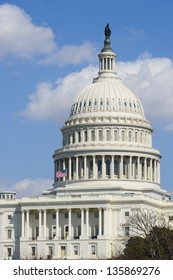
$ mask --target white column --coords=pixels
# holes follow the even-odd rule
[[[86,208],[86,238],[89,238],[89,208]]]
[[[144,158],[144,179],[146,182],[147,178],[147,160],[148,159]]]
[[[71,239],[71,230],[72,232],[71,227],[71,209],[68,209],[68,239]]]
[[[158,161],[158,163],[157,170],[158,174],[157,177],[158,175],[157,182],[160,183],[160,161]]]
[[[102,178],[105,179],[106,172],[105,167],[105,157],[103,154],[102,159]]]
[[[111,158],[111,165],[110,169],[111,175],[111,179],[115,178],[114,177],[114,155],[112,155]]]
[[[82,177],[82,167],[81,160],[82,160],[80,156],[79,158],[79,164],[78,162],[79,166],[79,171],[78,178],[81,179]]]
[[[44,208],[43,215],[43,223],[44,227],[43,225],[44,229],[43,237],[46,239],[46,233],[47,223],[46,225],[47,221],[46,217],[47,213],[46,214],[47,210],[45,209]]]
[[[131,179],[132,173],[132,158],[133,157],[129,156],[128,167],[128,179],[132,180]]]
[[[21,229],[22,233],[21,231],[21,237],[24,238],[25,236],[25,213],[23,209],[21,213],[22,215],[22,220]]]
[[[108,232],[107,229],[108,220],[107,217],[107,208],[104,208],[104,229],[103,227],[104,236],[106,237]]]
[[[59,239],[59,209],[56,209],[56,239]]]
[[[93,179],[97,178],[96,177],[96,158],[97,157],[93,156]]]
[[[81,234],[80,238],[82,239],[84,236],[84,210],[82,207],[81,212]]]
[[[63,168],[61,169],[65,170],[66,168],[65,163],[65,159],[63,159]],[[63,181],[65,181],[65,177],[63,177]]]
[[[29,238],[29,210],[27,210],[26,213],[26,237]]]
[[[87,179],[87,156],[84,156],[84,179]]]
[[[78,169],[79,171],[78,163],[79,165],[78,160],[78,155],[76,158],[76,165],[75,163],[76,171],[76,180],[78,180]]]
[[[157,181],[157,177],[156,164],[156,158],[154,161],[154,181],[156,182]]]
[[[102,208],[99,208],[99,236],[103,235],[102,234]]]
[[[153,168],[152,159],[150,159],[150,181],[154,180],[153,179]]]
[[[120,179],[123,179],[123,156],[120,156],[119,170],[119,175],[120,173],[119,177],[120,175]]]
[[[138,175],[138,180],[141,180],[141,170],[140,157],[137,157],[137,161]]]
[[[71,180],[71,156],[69,159],[69,178],[67,179]]]
[[[42,237],[42,228],[41,227],[42,223],[41,219],[42,221],[42,210],[39,210],[39,238]]]

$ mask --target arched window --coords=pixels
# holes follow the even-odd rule
[[[91,141],[95,141],[95,135],[94,130],[91,130]]]
[[[110,176],[110,160],[106,160],[106,175],[109,176]]]
[[[106,141],[110,141],[110,130],[106,130]]]
[[[78,135],[78,141],[80,144],[81,140],[81,132],[79,130]]]
[[[74,131],[72,135],[73,143],[75,143],[75,135]]]
[[[103,135],[102,130],[99,130],[99,141],[102,141],[103,139]]]
[[[118,160],[114,160],[114,175],[117,176],[118,176]]]
[[[122,141],[125,141],[125,131],[123,130],[121,134],[122,134]]]
[[[129,142],[133,141],[132,140],[132,133],[133,132],[129,131]]]
[[[141,131],[140,136],[140,141],[142,144],[143,140],[143,133]]]
[[[118,141],[118,131],[116,130],[114,130],[114,141]]]
[[[87,142],[87,131],[85,129],[84,134],[84,141]]]
[[[139,133],[135,132],[135,140],[136,144],[137,142],[138,138],[137,140],[138,136],[138,134]]]
[[[99,178],[102,174],[102,161],[100,160],[98,160],[98,176]]]

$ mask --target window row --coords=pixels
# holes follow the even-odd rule
[[[84,142],[105,141],[115,141],[130,142],[151,145],[151,133],[149,132],[131,130],[123,129],[120,130],[116,129],[91,129],[89,130],[83,130],[77,131],[65,132],[63,135],[63,146],[71,144],[74,144]]]
[[[46,251],[47,255],[47,259],[51,259],[56,254],[55,250],[55,246],[53,245],[47,245]],[[59,248],[59,252],[57,252],[60,256],[58,257],[65,258],[67,254],[67,249],[66,245],[60,245]],[[73,244],[72,246],[73,254],[74,256],[78,256],[82,255],[82,252],[80,252],[80,245],[78,244]],[[97,244],[91,244],[89,245],[90,255],[96,255],[97,251]],[[32,258],[33,257],[38,257],[37,249],[37,245],[31,245],[30,250]],[[9,248],[9,252],[8,256],[11,256],[11,248]],[[41,260],[41,255],[40,258]]]
[[[91,111],[91,109],[96,111],[106,109],[106,110],[117,111],[117,110],[122,111],[120,110],[131,111],[140,112],[140,105],[136,102],[133,100],[127,100],[125,99],[123,100],[119,98],[117,101],[115,98],[110,99],[110,98],[103,99],[103,98],[98,99],[96,97],[93,101],[93,99],[87,99],[83,101],[80,101],[72,105],[71,112],[71,116],[81,112],[90,111]]]

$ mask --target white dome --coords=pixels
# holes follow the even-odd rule
[[[70,117],[72,118],[79,114],[82,115],[87,116],[88,114],[101,115],[107,114],[112,115],[126,115],[126,113],[131,116],[134,114],[136,118],[145,118],[143,108],[141,103],[138,97],[127,87],[115,76],[114,78],[110,77],[102,78],[97,79],[97,81],[85,88],[79,95],[72,106],[71,111]]]

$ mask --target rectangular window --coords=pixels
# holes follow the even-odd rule
[[[39,219],[39,214],[35,214],[35,219]]]
[[[129,212],[127,210],[125,213],[126,218],[128,215],[129,217]]]
[[[12,256],[12,248],[8,247],[10,248],[7,248],[7,252],[9,258],[10,257]]]
[[[77,213],[77,218],[81,218],[81,213]]]
[[[129,236],[130,234],[130,227],[125,227],[125,236]]]
[[[12,238],[12,230],[8,230],[7,233],[7,238],[10,239]]]
[[[91,245],[91,254],[94,255],[96,254],[96,245]]]
[[[35,256],[36,254],[36,247],[34,246],[31,247],[32,256]]]
[[[12,219],[12,215],[8,215],[8,220],[11,220]]]
[[[51,255],[52,257],[53,253],[53,246],[49,246],[48,251],[50,256]]]
[[[68,213],[65,213],[65,219],[68,219]]]
[[[74,255],[78,255],[79,253],[79,249],[78,245],[74,245]]]

